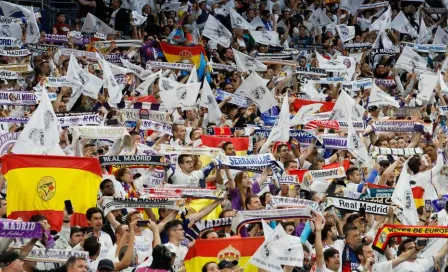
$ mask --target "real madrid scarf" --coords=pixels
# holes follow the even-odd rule
[[[368,42],[364,42],[366,43],[344,43],[343,46],[344,49],[356,49],[354,50],[361,49],[367,49],[372,47],[372,43]]]
[[[106,215],[110,212],[114,210],[128,209],[131,208],[135,209],[140,208],[162,208],[176,210],[184,210],[184,200],[180,198],[133,198],[107,197],[103,197],[102,205],[104,208],[104,215]]]
[[[345,171],[344,167],[338,167],[336,168],[327,169],[319,170],[310,170],[306,171],[301,182],[301,189],[305,190],[310,191],[311,182],[314,180],[327,180],[337,178],[341,178],[345,177]],[[294,172],[290,172],[290,174],[296,173],[295,171]],[[302,171],[300,170],[295,170],[297,171]]]
[[[300,66],[296,68],[296,73],[310,75],[326,76],[327,75],[327,71],[326,70],[322,68],[310,67],[300,67]]]
[[[324,206],[324,210],[329,209],[327,208],[333,207],[344,210],[354,211],[358,211],[362,208],[364,208],[367,214],[368,213],[380,215],[387,215],[391,202],[390,198],[372,198],[368,200],[359,200],[347,198],[339,197],[327,197],[325,202],[323,206]]]
[[[226,70],[231,72],[232,71],[236,70],[236,66],[231,65],[227,65],[218,63],[208,63],[208,66],[212,67],[212,69],[217,70]]]
[[[42,227],[40,223],[32,222],[25,222],[13,220],[5,219],[7,220],[0,220],[0,237],[15,238],[42,238],[43,233],[42,232]]]
[[[379,229],[376,235],[372,245],[373,248],[381,253],[383,253],[388,244],[390,238],[395,237],[400,237],[404,236],[409,237],[415,237],[438,238],[448,238],[448,227],[444,226],[437,226],[433,227],[429,226],[414,226],[392,225],[385,225]]]
[[[284,171],[279,165],[272,154],[268,152],[268,154],[257,155],[245,156],[222,156],[218,158],[218,162],[222,165],[228,166],[230,170],[231,169],[243,171],[249,171],[259,173],[263,172],[263,171],[266,166],[270,166],[277,177],[281,177]]]
[[[17,65],[0,65],[0,70],[14,71],[17,72],[22,73],[33,72],[33,70],[29,64],[19,64]]]
[[[21,40],[13,37],[0,37],[0,48],[8,47],[13,48],[19,48],[23,45]]]
[[[108,139],[112,140],[124,138],[122,137],[129,135],[129,132],[123,127],[116,127],[102,126],[94,127],[91,126],[87,127],[76,127],[72,129],[77,132],[82,138],[97,139]]]
[[[387,7],[389,4],[390,3],[386,1],[384,2],[375,3],[369,4],[365,4],[361,5],[359,9],[357,10],[363,10],[376,8],[381,7]]]
[[[0,49],[0,54],[1,56],[12,57],[24,57],[29,55],[32,53],[27,49],[10,50],[6,50]]]
[[[27,48],[33,52],[39,52],[39,53],[51,51],[53,52],[58,50],[59,48],[59,47],[55,45],[43,44],[26,44]]]
[[[274,208],[295,207],[299,207],[306,206],[310,207],[314,210],[320,210],[319,205],[318,203],[310,200],[296,198],[290,197],[272,196],[271,199],[271,203],[270,203]]]
[[[233,219],[231,227],[232,231],[238,234],[243,226],[246,224],[261,221],[262,219],[270,221],[271,220],[297,219],[311,219],[310,208],[308,207],[296,207],[298,208],[282,209],[258,210],[238,211],[236,215]]]
[[[140,192],[147,194],[151,197],[162,197],[179,198],[202,199],[211,199],[216,200],[225,198],[225,192],[217,190],[206,189],[184,188],[143,188]]]
[[[35,94],[31,92],[19,91],[0,91],[0,104],[3,105],[33,105],[37,104],[36,100],[36,96]]]
[[[101,120],[98,114],[85,114],[87,115],[65,116],[57,116],[58,119],[62,127],[65,127],[79,125],[97,125],[101,123]],[[29,120],[29,118],[24,118],[4,117],[0,117],[0,122],[17,123],[27,123]]]
[[[224,155],[223,150],[220,148],[204,147],[200,147],[178,146],[173,146],[165,144],[161,144],[160,147],[160,151],[159,149],[160,154],[168,155],[185,154],[202,155],[215,157],[220,155]]]
[[[389,155],[406,156],[410,156],[418,154],[423,154],[423,150],[420,148],[392,148],[376,147],[377,146],[373,147],[372,156],[375,157],[378,155]]]
[[[140,120],[140,129],[143,130],[151,130],[158,131],[164,134],[172,135],[172,126],[168,124],[161,123],[149,120]]]
[[[11,80],[12,79],[18,79],[18,72],[13,71],[1,70],[0,71],[0,78],[3,79]]]
[[[192,227],[188,229],[186,234],[185,236],[188,240],[192,241],[196,239],[200,233],[206,230],[213,229],[218,227],[222,227],[231,226],[233,219],[232,217],[227,217],[229,218],[225,218],[206,220],[201,220],[196,222]]]
[[[278,182],[280,184],[293,184],[293,185],[298,183],[298,177],[294,175],[287,175],[282,177],[281,177]]]
[[[53,249],[43,249],[33,248],[28,255],[23,259],[26,261],[36,262],[53,263],[65,263],[70,257],[74,257],[88,259],[88,251],[69,250]]]
[[[99,156],[100,165],[103,167],[107,166],[118,167],[123,167],[134,168],[154,166],[166,166],[167,164],[165,157],[160,155],[150,155],[152,156],[144,155],[123,155],[119,156]]]
[[[176,63],[160,62],[152,61],[148,63],[147,63],[146,67],[147,71],[149,69],[168,69],[181,70],[185,70],[189,71],[193,69],[194,67],[192,64]]]

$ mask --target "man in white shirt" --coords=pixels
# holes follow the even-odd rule
[[[176,171],[175,166],[171,165],[167,172],[167,176],[171,179],[173,184],[178,185],[190,187],[199,187],[200,181],[205,179],[215,167],[215,163],[213,162],[206,166],[200,170],[194,170],[194,162],[192,156],[183,154],[178,157],[178,163],[181,171]]]
[[[86,212],[86,216],[89,227],[91,227],[93,236],[98,237],[99,242],[101,245],[101,250],[99,255],[98,260],[104,259],[106,256],[109,250],[113,245],[113,243],[111,237],[106,233],[102,231],[101,230],[103,226],[103,221],[102,212],[99,208],[95,207],[91,207],[93,208],[89,208]]]
[[[444,244],[442,248],[437,252],[435,256],[428,258],[417,258],[417,252],[423,248],[418,247],[412,238],[408,238],[401,242],[399,246],[397,255],[400,257],[404,254],[411,254],[407,252],[412,252],[413,254],[403,262],[396,266],[395,269],[396,272],[404,272],[408,271],[421,272],[429,272],[434,270],[434,264],[439,262],[448,252],[448,242]]]
[[[325,225],[325,221],[321,215],[317,215],[315,219],[314,225],[315,229],[315,240],[316,262],[316,272],[328,272],[335,271],[333,272],[339,271],[340,265],[340,255],[338,250],[333,248],[326,249],[325,254],[324,253],[322,239],[322,231]]]
[[[165,231],[169,239],[169,242],[165,244],[171,252],[176,254],[175,260],[173,265],[174,271],[185,271],[184,259],[189,249],[185,246],[180,244],[184,237],[185,232],[182,226],[182,221],[178,220],[174,220],[166,223],[164,231]]]

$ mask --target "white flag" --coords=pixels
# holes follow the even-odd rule
[[[230,10],[235,6],[234,0],[230,0],[224,5],[220,8],[215,8],[214,10],[215,14],[219,14],[225,17],[230,14]]]
[[[193,108],[196,104],[197,98],[201,84],[202,83],[193,83],[189,84],[182,84],[179,86],[166,91],[162,91],[159,93],[162,100],[166,107],[169,111],[173,111],[176,107],[180,107],[184,110]]]
[[[149,95],[149,93],[148,91],[151,86],[157,78],[161,78],[162,72],[160,69],[157,73],[153,74],[148,76],[145,81],[140,84],[135,90],[139,92],[141,96],[145,96]],[[152,95],[152,92],[151,93]]]
[[[417,43],[424,44],[426,44],[430,39],[432,35],[433,34],[429,33],[427,28],[425,24],[423,19],[422,18],[420,25],[419,31],[419,35],[417,41]]]
[[[391,28],[391,23],[392,11],[390,5],[389,5],[387,10],[376,20],[370,25],[370,29],[378,30],[382,29],[381,28],[386,30]]]
[[[402,11],[401,10],[391,23],[391,28],[398,31],[399,32],[404,34],[408,34],[414,37],[418,37],[418,33],[417,32],[413,27]]]
[[[288,97],[288,93],[287,91],[283,99],[282,106],[281,110],[279,115],[277,124],[273,127],[269,135],[267,140],[261,148],[260,153],[265,153],[269,152],[269,147],[272,142],[277,141],[284,142],[288,142],[290,134],[289,135],[290,123],[290,117]]]
[[[447,45],[448,43],[448,33],[439,26],[438,27],[434,37],[433,44],[442,44]]]
[[[334,23],[331,20],[320,7],[314,11],[309,19],[309,21],[312,25],[316,27],[320,27],[330,25]]]
[[[252,29],[251,30],[253,29],[254,30],[258,27],[260,26],[264,28],[265,28],[265,27],[260,17],[256,16],[258,17],[256,17],[249,23],[252,25]]]
[[[256,104],[258,108],[262,113],[267,111],[278,104],[274,96],[266,86],[263,80],[256,72],[252,72],[243,82],[237,90],[235,94],[243,96],[249,98]]]
[[[59,121],[56,116],[46,90],[44,87],[42,93],[41,100],[38,107],[30,118],[28,122],[19,136],[12,150],[12,153],[19,154],[36,154],[59,155],[65,155],[65,154],[59,145],[59,136],[62,131]]]
[[[395,48],[395,47],[392,42],[382,28],[379,31],[375,41],[372,46],[372,49],[385,49],[394,50]]]
[[[310,115],[320,110],[320,108],[324,105],[322,104],[310,104],[308,105],[302,106],[298,112],[296,114],[291,121],[290,125],[293,126],[304,124],[306,123],[306,116]]]
[[[98,95],[103,85],[103,80],[88,72],[82,69],[73,54],[70,57],[69,64],[66,77],[68,81],[82,86],[80,89],[82,94],[94,99],[98,99]]]
[[[396,100],[391,96],[383,91],[374,83],[370,93],[369,102],[368,106],[381,106],[390,105],[395,107],[398,108],[400,107],[399,102]]]
[[[230,14],[231,24],[232,28],[239,28],[247,30],[251,30],[255,29],[253,25],[252,25],[246,20],[236,11],[232,8],[230,10]]]
[[[121,58],[120,59],[124,67],[128,68],[133,73],[141,79],[144,80],[150,75],[152,74],[152,71],[150,70],[146,70],[140,66],[132,63],[125,59]]]
[[[365,109],[360,105],[346,92],[342,90],[333,108],[331,115],[329,119],[332,120],[345,121],[349,121],[350,117],[355,121],[361,121],[365,111]]]
[[[419,217],[416,209],[413,195],[410,184],[411,178],[408,172],[408,161],[406,161],[403,167],[399,178],[395,186],[391,199],[393,204],[395,204],[402,209],[398,217],[403,225],[407,225],[414,226],[419,222]]]
[[[221,45],[227,48],[230,47],[230,43],[232,39],[232,33],[219,21],[213,16],[209,15],[204,28],[202,35],[206,37],[215,41]]]
[[[354,39],[355,35],[355,27],[353,26],[348,26],[344,24],[342,25],[336,25],[336,29],[338,33],[341,38],[342,42],[346,42],[351,40]]]
[[[341,0],[341,5],[340,7],[341,9],[350,11],[351,15],[354,15],[358,9],[359,9],[363,2],[363,0]]]
[[[84,23],[81,29],[81,32],[86,33],[101,33],[105,35],[112,34],[116,31],[107,24],[89,12]]]
[[[199,82],[197,73],[196,66],[194,66],[194,67],[191,71],[189,77],[187,81],[187,84],[191,83],[195,83]]]
[[[423,104],[423,101],[427,102],[429,101],[434,90],[437,85],[439,79],[439,75],[435,73],[430,71],[427,71],[419,75],[419,81],[418,86],[419,92],[417,95],[416,99],[419,104]]]
[[[131,24],[135,26],[140,26],[144,23],[146,22],[147,18],[148,17],[140,15],[137,11],[132,11],[132,15]]]
[[[278,33],[274,31],[268,31],[264,30],[262,31],[250,31],[251,36],[252,36],[255,41],[255,42],[260,43],[266,45],[279,46],[280,44]]]
[[[347,72],[347,67],[346,65],[335,60],[329,60],[325,58],[319,53],[316,50],[315,52],[318,63],[319,68],[323,68],[328,72],[334,72],[343,73]]]
[[[318,92],[315,88],[313,83],[311,82],[307,82],[303,87],[301,91],[308,95],[310,98],[310,100],[317,101],[321,101],[327,97],[325,95]]]
[[[244,72],[253,71],[262,72],[260,71],[265,71],[267,70],[267,66],[258,60],[250,56],[240,52],[232,48],[234,57],[237,67],[237,71]]]
[[[22,12],[25,17],[27,21],[26,36],[26,43],[37,43],[40,34],[37,22],[34,11],[30,9],[20,5],[9,3],[4,1],[0,1],[0,6],[2,10],[5,17],[12,17],[12,15],[18,12]]]
[[[361,140],[359,136],[356,132],[353,126],[353,124],[351,118],[349,118],[347,122],[348,123],[347,142],[347,148],[350,153],[355,156],[358,160],[363,166],[367,167],[371,165],[371,158],[367,150],[365,143]]]
[[[262,245],[261,245],[250,259],[249,262],[254,265],[267,271],[274,272],[282,272],[283,270],[280,264],[277,259],[277,256],[273,254],[272,250],[275,242],[281,239],[282,237],[287,235],[284,230],[281,224],[278,224],[269,237],[265,239]]]
[[[123,88],[118,84],[112,72],[108,61],[107,61],[103,58],[100,57],[98,53],[97,54],[97,60],[101,60],[103,72],[103,76],[104,88],[108,88],[108,94],[110,98],[111,103],[115,104],[120,102],[123,96],[121,92]]]
[[[181,2],[172,2],[166,1],[162,4],[161,9],[162,10],[166,12],[171,11],[173,11],[177,13],[179,11],[181,4]]]
[[[448,88],[447,83],[446,85],[444,78],[444,74],[443,76],[440,72],[439,74],[439,80],[441,91],[444,93],[448,93]]]
[[[351,81],[356,70],[357,61],[355,57],[352,57],[352,54],[350,54],[350,57],[342,56],[337,56],[336,61],[343,64],[347,67],[347,71],[346,76],[344,76],[347,81]]]
[[[222,115],[222,113],[207,80],[205,79],[204,79],[201,96],[199,105],[202,107],[207,108],[208,112],[207,111],[208,120],[209,122],[213,122],[214,123],[218,122]]]
[[[169,78],[161,77],[160,76],[159,83],[159,89],[161,92],[164,91],[168,91],[172,89],[176,88],[180,86],[181,86],[185,85]]]
[[[397,61],[395,65],[395,67],[404,69],[405,70],[410,73],[411,73],[415,72],[420,74],[421,73],[425,72],[427,69],[427,60],[418,54],[408,46],[406,46]]]

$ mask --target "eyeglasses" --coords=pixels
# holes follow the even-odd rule
[[[191,161],[184,161],[183,164],[193,164],[193,163],[192,159]]]

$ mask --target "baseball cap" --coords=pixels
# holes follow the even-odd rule
[[[102,259],[98,264],[98,270],[105,271],[115,271],[113,262],[111,260],[107,259]]]
[[[228,268],[232,268],[237,265],[238,265],[238,261],[235,261],[237,260],[232,261],[223,260],[219,262],[218,267],[220,269]]]
[[[378,110],[378,107],[376,106],[369,106],[368,109],[369,112]]]
[[[0,268],[5,267],[6,267],[16,260],[18,259],[22,259],[18,253],[14,251],[7,251],[0,255]]]

